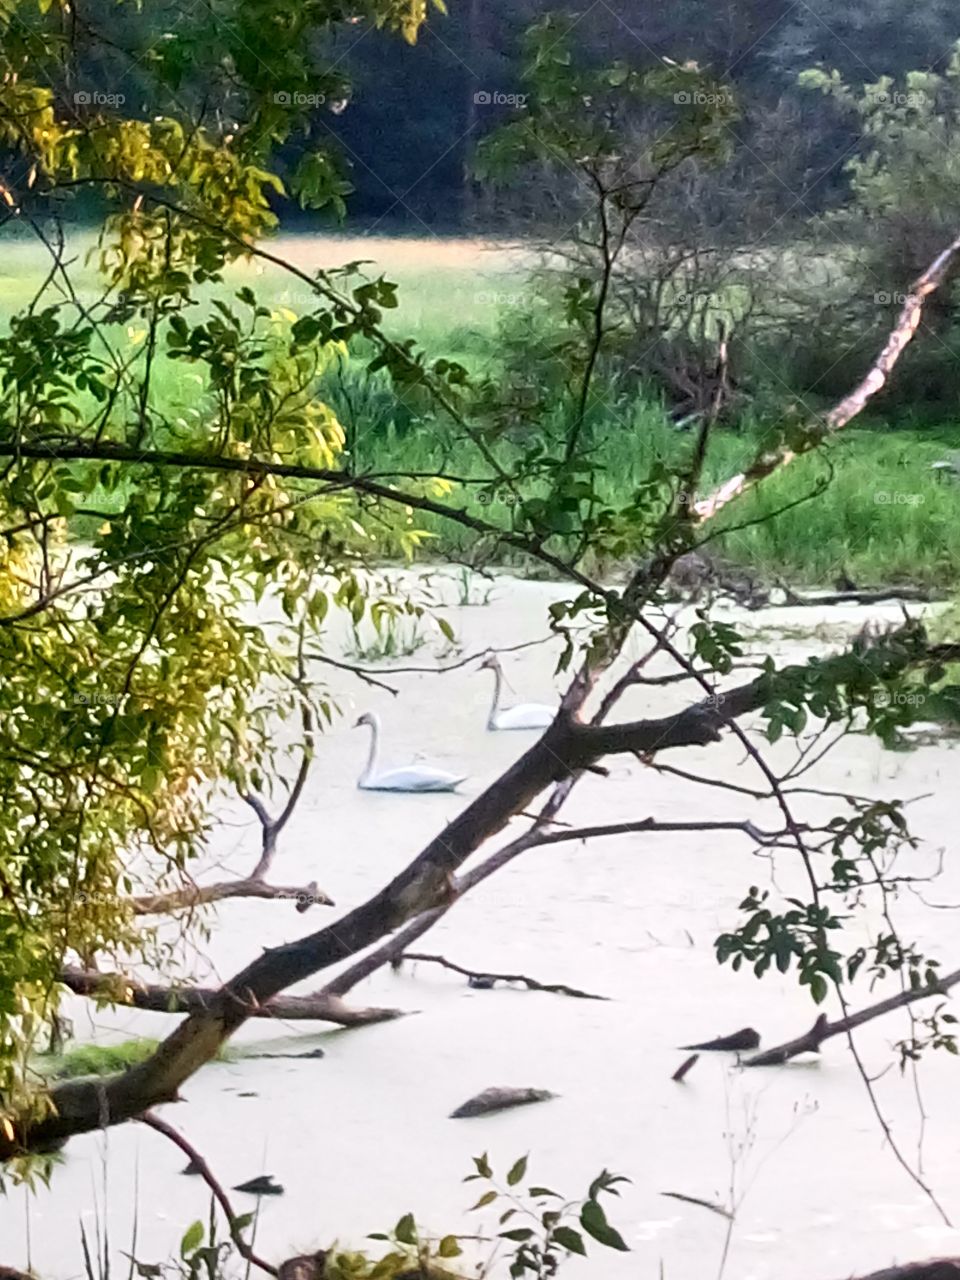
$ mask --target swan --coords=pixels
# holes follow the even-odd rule
[[[374,712],[366,712],[359,717],[354,727],[369,726],[371,730],[371,745],[366,765],[358,780],[358,789],[400,792],[451,792],[467,778],[459,777],[445,771],[421,765],[411,765],[407,767],[377,772],[377,763],[379,747],[380,723],[379,717]]]
[[[480,668],[493,670],[495,681],[493,700],[487,722],[488,731],[544,729],[552,723],[557,713],[556,708],[542,704],[526,703],[503,709],[499,708],[503,679],[502,669],[498,656],[494,653],[489,653],[480,664]]]

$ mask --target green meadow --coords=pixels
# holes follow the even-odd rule
[[[727,512],[710,542],[712,550],[769,578],[782,577],[798,584],[828,584],[841,574],[864,586],[905,582],[949,590],[960,581],[960,481],[932,466],[960,451],[960,424],[954,421],[916,426],[875,417],[842,433],[829,449],[797,461]],[[363,271],[398,282],[400,304],[384,321],[392,336],[413,338],[431,355],[458,359],[476,374],[496,369],[504,319],[531,299],[527,277],[533,256],[517,246],[468,240],[290,236],[267,247],[307,273],[365,260]],[[364,379],[361,357],[340,365],[323,390],[338,411],[352,410],[348,438],[355,465],[362,470],[427,471],[442,464],[452,473],[469,475],[481,472],[471,446],[422,414],[398,426],[392,393],[383,380]],[[599,410],[590,425],[601,490],[610,501],[626,507],[656,461],[682,462],[693,439],[671,426],[656,399],[638,394]],[[36,241],[9,236],[0,255],[0,320],[28,305],[50,272],[50,255]],[[313,306],[308,284],[273,265],[254,260],[229,269],[227,286],[251,285],[261,302],[292,318]],[[745,467],[765,440],[762,426],[746,422],[713,432],[705,479],[720,482]],[[199,371],[159,358],[153,392],[171,421],[195,411],[205,389]],[[69,246],[70,274],[82,305],[90,305],[104,293],[90,256],[93,240],[79,236]],[[474,540],[467,532],[426,517],[420,523],[432,536],[427,553],[437,557],[470,555]],[[462,506],[506,524],[511,515],[465,487],[455,497]],[[132,330],[115,325],[110,339],[118,351],[142,339]],[[55,275],[42,298],[47,304],[64,299]],[[523,423],[528,434],[552,424]],[[207,308],[202,297],[191,314],[198,318]]]

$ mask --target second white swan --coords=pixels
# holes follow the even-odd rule
[[[493,671],[495,680],[493,700],[487,722],[487,731],[523,730],[542,729],[548,727],[556,717],[557,709],[544,704],[527,703],[501,709],[500,704],[503,680],[503,672],[498,656],[494,653],[488,653],[480,664],[480,669],[489,669]]]
[[[353,727],[368,726],[371,730],[371,745],[366,765],[358,780],[358,789],[400,792],[450,792],[466,780],[466,776],[460,777],[439,769],[417,764],[379,772],[377,768],[379,748],[380,721],[376,713],[366,712],[359,717]]]

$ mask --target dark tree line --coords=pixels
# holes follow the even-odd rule
[[[475,142],[510,113],[510,104],[475,104],[475,93],[520,93],[523,30],[544,13],[561,8],[586,11],[578,26],[578,40],[605,59],[620,57],[640,66],[664,56],[680,61],[694,60],[737,88],[745,118],[737,133],[752,181],[763,188],[765,201],[786,210],[797,203],[793,191],[804,196],[797,213],[818,212],[837,200],[843,185],[841,166],[857,136],[850,123],[830,103],[797,88],[797,75],[810,66],[836,67],[848,82],[870,82],[917,68],[942,69],[960,32],[960,14],[946,0],[923,0],[907,10],[896,0],[817,0],[797,7],[784,0],[683,0],[666,6],[647,0],[614,0],[608,5],[560,5],[554,0],[454,0],[446,17],[432,14],[417,47],[407,53],[376,31],[354,41],[340,32],[334,51],[355,85],[350,109],[325,121],[351,159],[352,213],[363,224],[427,223],[433,230],[469,224],[473,207],[468,171]]]
[[[855,126],[829,100],[799,89],[797,75],[810,66],[836,67],[847,83],[864,83],[916,69],[943,69],[960,31],[960,15],[948,0],[923,0],[905,10],[899,0],[813,0],[797,7],[784,0],[681,0],[668,6],[648,0],[561,4],[556,0],[450,0],[446,16],[432,9],[414,47],[406,49],[365,15],[312,34],[315,80],[293,84],[267,33],[258,39],[255,14],[248,29],[234,32],[231,64],[200,75],[182,50],[187,40],[205,40],[195,14],[175,0],[148,13],[106,0],[86,0],[67,34],[80,56],[79,85],[124,93],[128,112],[148,114],[148,83],[158,67],[192,111],[229,129],[232,117],[242,116],[238,70],[249,84],[249,61],[263,92],[299,92],[319,100],[306,108],[304,136],[285,143],[284,158],[292,171],[305,148],[330,144],[331,164],[352,187],[347,216],[362,228],[450,231],[490,225],[490,204],[479,202],[470,167],[476,143],[509,115],[512,105],[495,99],[522,93],[523,35],[531,23],[554,9],[584,10],[576,34],[583,48],[608,61],[616,56],[643,67],[662,57],[695,62],[737,90],[743,117],[735,132],[746,183],[757,189],[768,213],[802,218],[832,206],[844,190],[843,162],[857,142]],[[100,28],[105,16],[119,48],[113,51],[91,40],[84,54],[84,31]],[[331,224],[334,207],[300,213],[302,228]],[[223,24],[215,6],[203,6],[203,21]],[[136,51],[140,72],[119,49]],[[282,213],[287,224],[299,221],[286,204]]]

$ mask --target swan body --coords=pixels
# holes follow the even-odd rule
[[[379,746],[380,724],[379,718],[374,712],[367,712],[360,716],[354,727],[367,726],[371,728],[371,744],[367,763],[357,782],[358,789],[409,793],[440,792],[450,792],[467,779],[430,766],[414,764],[406,767],[381,771],[377,769]]]
[[[487,731],[530,730],[545,729],[555,720],[557,712],[556,708],[543,704],[525,703],[506,708],[500,708],[503,678],[502,670],[497,654],[488,654],[480,664],[481,669],[493,670],[495,682],[493,699],[487,722]]]

